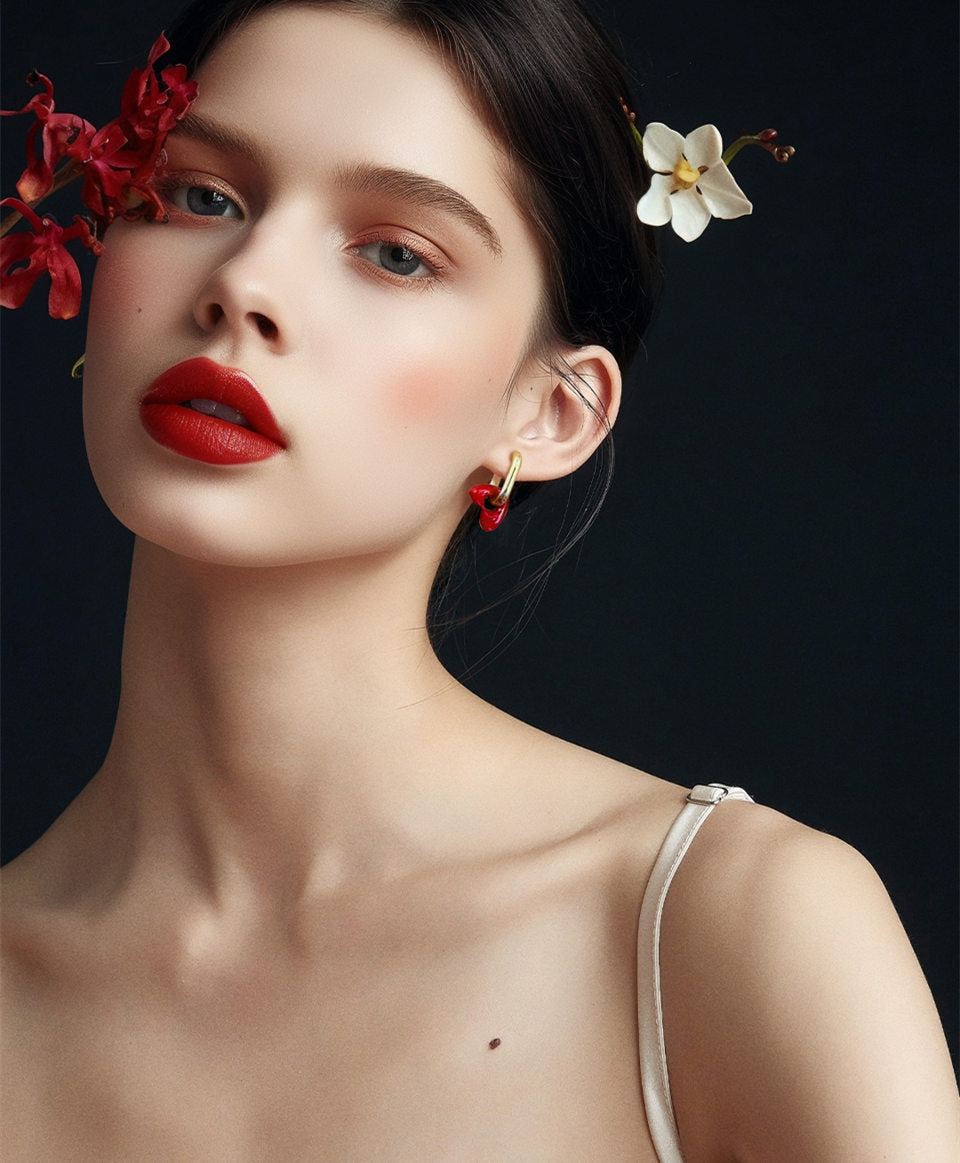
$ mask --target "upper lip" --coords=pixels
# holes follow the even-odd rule
[[[207,399],[223,404],[242,413],[252,430],[286,448],[286,442],[266,402],[249,376],[241,370],[224,366],[207,357],[195,357],[176,364],[159,375],[150,386],[142,399],[141,404],[183,404],[194,399]]]

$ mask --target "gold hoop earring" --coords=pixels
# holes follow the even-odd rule
[[[495,476],[489,484],[476,486],[470,489],[471,500],[480,507],[479,521],[480,527],[483,531],[492,531],[499,527],[508,509],[511,494],[518,477],[523,458],[518,451],[512,451],[509,469],[501,482]]]
[[[85,361],[85,352],[76,360],[71,369],[70,374],[71,379],[82,380],[83,376],[83,368]]]

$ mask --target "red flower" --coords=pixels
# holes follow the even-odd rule
[[[29,83],[42,85],[44,91],[34,96],[21,110],[2,111],[4,116],[33,112],[37,118],[27,138],[28,163],[16,187],[23,201],[34,205],[56,187],[83,172],[84,180],[82,199],[98,219],[108,223],[116,216],[162,218],[165,212],[152,184],[166,135],[187,112],[197,94],[196,82],[188,80],[185,65],[167,67],[157,76],[154,66],[158,58],[169,49],[169,43],[162,33],[152,46],[145,69],[133,69],[123,91],[120,115],[99,130],[76,114],[56,114],[52,82],[42,74],[30,74]],[[57,163],[66,158],[74,165],[55,174]]]
[[[108,224],[118,214],[132,218],[146,215],[152,219],[162,218],[165,212],[152,184],[162,146],[146,150],[129,148],[129,140],[124,128],[114,120],[98,131],[89,143],[86,157],[82,161],[84,180],[81,198],[98,219]]]
[[[56,114],[52,83],[44,74],[32,73],[27,78],[28,83],[42,85],[45,92],[37,94],[20,110],[0,111],[1,116],[10,116],[33,112],[37,119],[28,132],[27,141],[28,163],[17,184],[17,190],[23,200],[32,204],[44,198],[51,191],[55,166],[65,156],[76,157],[83,154],[96,131],[94,126],[74,114]],[[40,147],[38,152],[36,140],[40,133]]]
[[[39,218],[29,207],[81,175],[85,178],[81,197],[102,225],[119,216],[130,219],[147,217],[153,220],[165,218],[164,207],[154,187],[166,135],[186,113],[198,93],[196,83],[187,79],[186,66],[179,65],[155,71],[157,59],[170,48],[162,32],[151,48],[145,69],[133,69],[123,90],[120,115],[99,130],[77,115],[56,113],[52,83],[44,74],[30,74],[27,82],[43,87],[21,110],[1,111],[4,116],[33,113],[36,119],[27,134],[28,161],[17,186],[21,198],[0,201],[17,211],[0,224],[0,235],[4,235],[19,216],[25,218],[33,230],[0,240],[0,274],[6,281],[0,293],[0,306],[19,307],[45,270],[52,276],[48,310],[54,318],[70,318],[78,314],[81,292],[78,267],[64,246],[75,239],[97,253],[102,249],[86,220],[76,215],[72,225],[62,228],[50,217]]]
[[[153,69],[156,60],[171,47],[162,32],[150,50],[145,70],[133,70],[124,89],[121,100],[121,114],[117,121],[124,125],[129,140],[139,139],[152,146],[157,135],[166,135],[185,114],[196,97],[197,87],[196,81],[188,80],[186,66],[180,65],[165,68],[158,79]]]
[[[118,213],[127,218],[146,216],[152,219],[163,218],[164,209],[152,185],[166,136],[188,111],[197,94],[197,83],[188,79],[185,65],[169,66],[157,76],[153,64],[171,47],[162,32],[152,47],[145,68],[132,70],[122,94],[120,115],[99,131],[91,143],[91,161],[85,165],[84,201],[99,217],[109,221]]]
[[[78,313],[81,300],[81,280],[76,262],[65,248],[65,244],[76,239],[98,254],[103,247],[93,236],[88,222],[76,215],[73,224],[63,229],[47,216],[42,219],[20,200],[10,198],[0,201],[0,205],[10,206],[29,222],[33,232],[23,231],[0,239],[0,305],[12,308],[20,307],[33,286],[45,271],[49,271],[52,282],[47,305],[52,318],[69,319]]]

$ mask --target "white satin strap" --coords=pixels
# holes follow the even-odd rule
[[[660,932],[664,902],[676,871],[700,828],[717,804],[728,798],[752,802],[751,797],[741,788],[718,784],[694,786],[663,842],[644,894],[640,912],[638,930],[638,997],[639,1051],[643,1096],[648,1125],[660,1163],[683,1163],[671,1096],[664,1037],[660,975]]]

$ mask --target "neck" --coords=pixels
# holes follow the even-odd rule
[[[136,829],[189,848],[190,862],[218,895],[231,874],[298,883],[391,871],[424,846],[439,784],[449,778],[451,746],[471,746],[470,720],[483,717],[482,705],[447,675],[430,647],[425,626],[426,573],[402,557],[267,569],[227,569],[181,558],[140,541],[135,552],[124,648],[122,694],[115,735],[99,783],[129,807]]]

